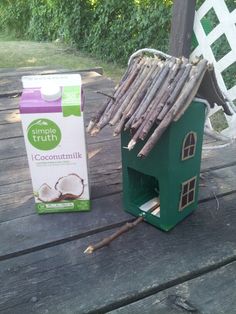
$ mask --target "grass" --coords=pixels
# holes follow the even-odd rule
[[[5,67],[14,68],[22,67],[43,66],[50,66],[69,69],[86,69],[96,67],[102,67],[106,76],[111,78],[116,82],[118,82],[124,72],[125,69],[111,63],[107,63],[101,60],[92,57],[73,48],[60,43],[53,42],[38,42],[18,40],[4,34],[0,34],[0,43],[1,47],[0,52],[0,68],[7,68]]]

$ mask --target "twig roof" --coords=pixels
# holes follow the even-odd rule
[[[160,59],[159,57],[137,57],[131,63],[119,84],[116,88],[112,97],[109,97],[107,101],[89,123],[87,130],[91,135],[96,135],[105,125],[109,124],[115,126],[113,135],[116,136],[120,134],[122,130],[131,130],[132,138],[128,145],[128,149],[131,150],[139,140],[143,140],[149,137],[146,143],[138,155],[140,157],[146,157],[172,121],[177,121],[184,113],[191,103],[205,77],[209,86],[209,77],[212,78],[207,60],[203,59],[193,63],[184,58],[178,59],[173,57],[167,60]],[[230,112],[222,96],[219,92],[217,95],[221,99],[220,103],[228,114]],[[215,97],[214,92],[209,97],[211,106],[213,106]],[[220,91],[215,80],[210,82],[216,86],[215,90]],[[150,135],[150,129],[155,126],[153,133]],[[206,91],[204,86],[199,90]]]

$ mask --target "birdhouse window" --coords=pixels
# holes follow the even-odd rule
[[[196,148],[197,136],[198,135],[194,132],[191,132],[186,135],[183,143],[182,154],[182,160],[184,160],[188,159],[192,157],[194,157]]]
[[[182,188],[180,201],[179,210],[181,211],[189,205],[194,202],[195,198],[196,179],[196,178],[197,177],[194,177],[190,179],[189,180],[182,183]]]

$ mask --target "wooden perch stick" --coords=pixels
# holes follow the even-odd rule
[[[120,228],[113,234],[105,238],[99,242],[93,245],[89,245],[85,251],[83,252],[87,254],[91,254],[95,251],[110,244],[111,242],[123,234],[132,229],[137,225],[143,221],[144,221],[144,217],[139,217],[132,222],[128,222],[123,226]]]

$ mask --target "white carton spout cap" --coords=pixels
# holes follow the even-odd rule
[[[61,89],[58,85],[50,83],[41,87],[41,96],[43,100],[48,101],[55,101],[61,98]]]

